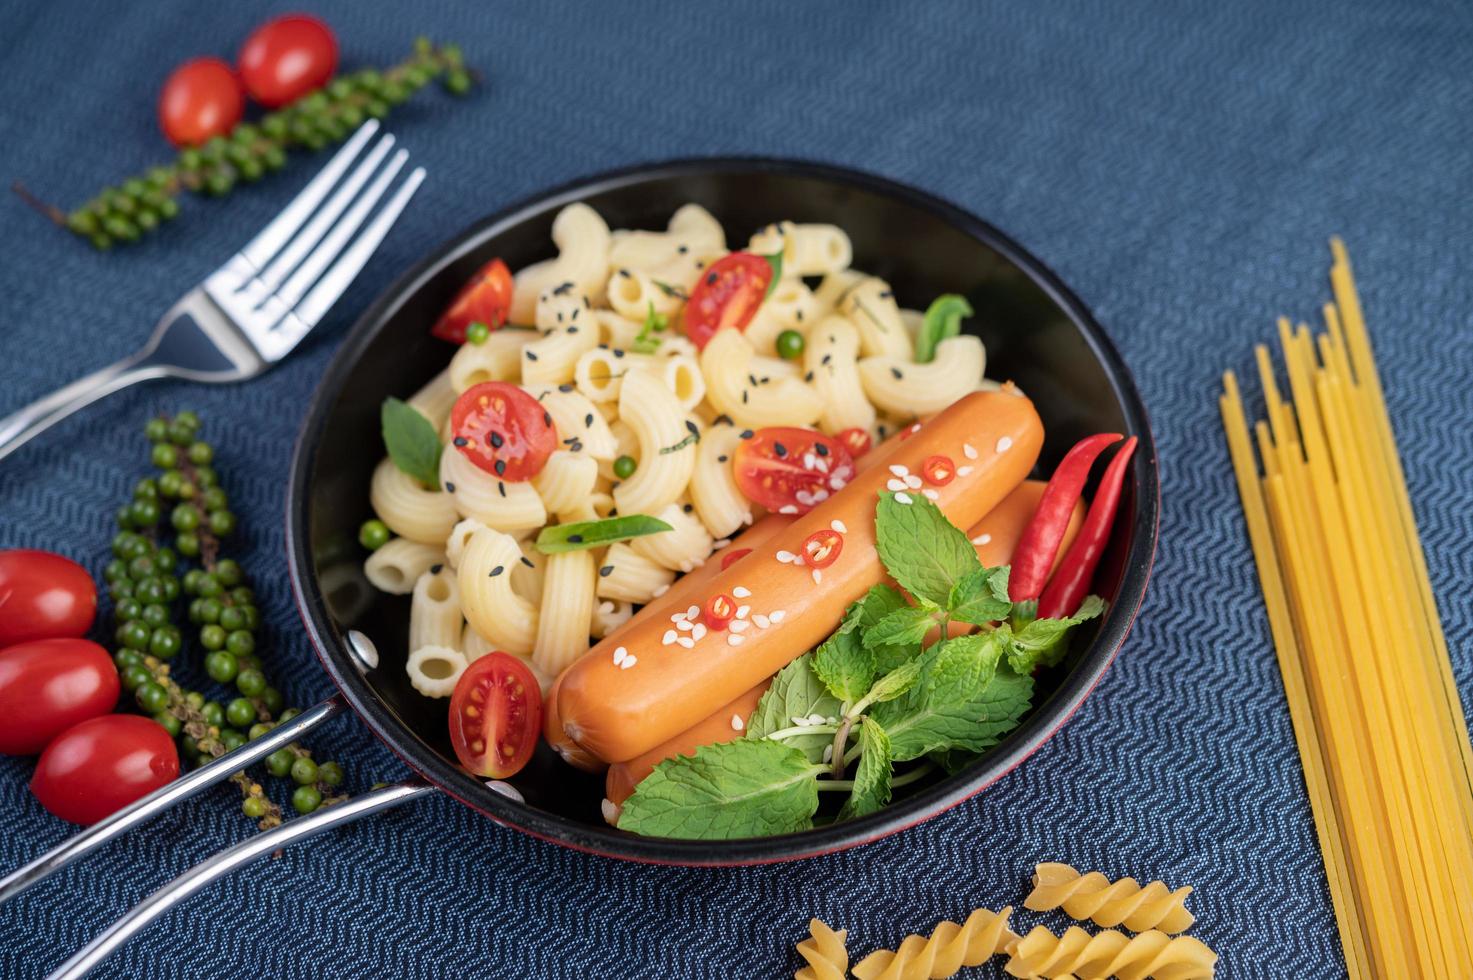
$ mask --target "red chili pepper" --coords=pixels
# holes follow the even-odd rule
[[[749,548],[740,548],[723,555],[721,562],[721,570],[724,571],[737,561],[751,553],[753,549]]]
[[[710,630],[717,631],[725,630],[735,615],[737,607],[734,598],[724,593],[718,593],[708,599],[703,612],[703,621]]]
[[[1039,601],[1038,614],[1039,618],[1056,618],[1074,614],[1086,596],[1094,574],[1109,538],[1118,507],[1124,477],[1138,440],[1132,436],[1120,448],[1105,470],[1078,537],[1069,550],[1058,571],[1048,585]]]
[[[1009,596],[1014,603],[1037,598],[1048,581],[1059,548],[1093,463],[1103,450],[1124,437],[1117,433],[1102,433],[1087,437],[1072,447],[1061,461],[1050,480],[1029,523],[1014,549],[1009,576]]]

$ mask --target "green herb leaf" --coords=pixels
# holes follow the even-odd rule
[[[866,718],[860,727],[859,744],[862,754],[854,778],[854,789],[838,815],[841,820],[859,817],[878,811],[891,800],[892,759],[890,739],[882,727],[871,718]]]
[[[876,682],[863,700],[873,705],[891,701],[907,693],[916,683],[920,677],[921,662],[917,660],[910,660],[885,675]]]
[[[948,604],[949,613],[953,618],[976,625],[982,625],[1005,619],[1013,608],[1008,596],[1009,566],[1000,566],[995,568],[976,568],[956,583],[951,592]]]
[[[979,757],[978,753],[957,749],[935,751],[927,754],[926,758],[936,764],[949,775],[953,775],[967,767]]]
[[[660,455],[670,454],[680,450],[699,441],[699,436],[697,432],[691,431],[688,435],[678,442],[669,446],[662,447],[658,450]]]
[[[683,289],[658,279],[651,278],[651,282],[658,288],[668,297],[672,297],[684,300],[688,300],[689,296]]]
[[[815,777],[819,769],[801,751],[776,741],[744,739],[697,748],[694,754],[662,761],[623,804],[617,827],[646,836],[691,839],[734,839],[775,835],[809,828],[819,803]]]
[[[1008,662],[1014,671],[1021,674],[1030,674],[1039,666],[1051,667],[1056,665],[1068,649],[1068,636],[1073,627],[1101,615],[1105,608],[1105,602],[1098,596],[1089,595],[1074,616],[1055,619],[1035,619],[1000,631],[1006,650]]]
[[[917,598],[942,606],[948,603],[953,587],[970,572],[981,567],[974,548],[964,533],[951,524],[939,508],[927,498],[916,495],[910,504],[898,503],[890,493],[882,493],[877,506],[876,523],[877,548],[887,571],[904,588]]]
[[[390,396],[381,405],[381,431],[388,454],[396,467],[428,488],[439,490],[439,467],[442,445],[435,428],[425,416],[402,400]]]
[[[773,733],[795,727],[795,719],[806,719],[814,715],[824,718],[838,718],[843,706],[828,690],[813,668],[814,654],[808,653],[794,661],[780,671],[762,697],[747,725],[747,738],[761,739]],[[821,762],[824,748],[833,742],[832,734],[796,735],[783,738],[783,744],[799,748],[813,764]]]
[[[767,261],[771,268],[772,275],[763,297],[764,301],[775,291],[781,277],[783,268],[783,248],[772,254],[760,256]]]
[[[544,554],[553,554],[602,546],[618,541],[673,530],[670,524],[648,515],[636,514],[608,518],[603,520],[546,526],[538,535],[535,546]]]
[[[925,312],[923,322],[916,336],[915,359],[918,363],[927,363],[934,359],[937,346],[942,340],[959,335],[962,317],[971,317],[974,311],[965,297],[954,294],[942,294],[933,301]]]
[[[654,334],[664,332],[668,326],[668,316],[656,312],[652,302],[650,302],[642,328],[630,347],[638,353],[650,354],[656,352],[660,346],[662,339]]]
[[[874,656],[866,648],[858,632],[841,630],[834,633],[815,650],[813,656],[813,670],[831,694],[842,701],[852,703],[862,698],[872,685],[875,675]]]
[[[905,598],[899,591],[888,585],[882,584],[873,587],[862,597],[849,607],[839,628],[841,632],[858,630],[862,633],[871,629],[892,612],[909,607]],[[915,645],[897,644],[880,644],[870,642],[865,645],[873,655],[877,674],[885,674],[912,658],[919,651]]]
[[[862,634],[865,647],[873,649],[880,648],[903,647],[915,654],[925,636],[937,623],[934,617],[935,607],[913,607],[907,606],[890,613]]]

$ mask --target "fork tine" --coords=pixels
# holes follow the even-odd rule
[[[259,233],[239,254],[256,270],[264,269],[271,259],[311,215],[367,142],[379,129],[378,120],[370,119],[359,129],[318,174],[278,216]]]
[[[426,176],[424,167],[416,167],[362,233],[325,274],[295,310],[296,316],[311,328],[352,282],[375,251]]]

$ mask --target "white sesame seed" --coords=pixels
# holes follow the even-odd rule
[[[973,471],[973,467],[969,466],[962,466],[957,468],[956,475],[960,477],[964,477],[970,475]]]
[[[740,714],[733,714],[731,721],[731,726],[734,731],[741,731],[745,728],[745,723]]]
[[[902,479],[907,476],[909,472],[907,467],[897,464],[891,464],[888,468],[891,473]]]
[[[814,469],[817,461],[813,453],[805,453],[803,457],[803,464],[806,469]]]
[[[621,669],[631,669],[637,662],[637,658],[633,655],[628,655],[620,665]]]
[[[733,620],[728,624],[728,628],[733,632],[737,633],[744,632],[751,625],[749,621],[743,620]]]
[[[971,539],[971,543],[978,546],[984,546],[990,543],[992,539],[991,534],[983,533]]]
[[[833,744],[831,743],[825,745],[822,756],[822,761],[825,763],[831,763],[833,756]]]
[[[605,615],[610,614],[614,611],[614,606],[612,602],[607,600],[600,603],[598,610],[600,613]]]
[[[785,616],[785,610],[774,610],[769,613],[769,618],[772,623],[780,623]]]
[[[700,614],[700,607],[697,605],[690,605],[685,614],[688,619],[696,619]]]
[[[686,620],[688,613],[684,612],[680,612],[671,615],[670,618],[671,622],[680,623]]]
[[[907,488],[905,482],[899,479],[889,479],[886,484],[886,489],[895,492],[903,491]]]
[[[794,505],[785,505],[779,508],[779,513],[784,514],[798,514],[798,508]]]
[[[821,502],[827,499],[830,495],[828,490],[820,487],[813,492],[812,498],[815,503]]]
[[[813,495],[805,490],[797,490],[794,495],[798,503],[811,507],[815,503],[815,499]]]
[[[914,475],[909,475],[905,480],[906,486],[911,489],[920,489],[922,485],[922,481],[921,478]]]
[[[750,605],[740,605],[735,612],[735,618],[739,620],[746,619],[750,612]]]
[[[842,489],[847,485],[847,481],[843,477],[835,475],[829,478],[829,484],[832,490],[836,492]]]
[[[965,443],[963,446],[963,452],[966,458],[974,460],[978,458],[978,451],[969,443]]]
[[[762,629],[768,628],[770,624],[768,617],[759,613],[752,616],[752,622],[758,627]]]
[[[732,595],[737,598],[745,598],[750,596],[751,594],[750,590],[743,586],[735,586],[732,591]]]
[[[675,630],[667,630],[662,637],[662,644],[667,646],[673,644],[676,640],[678,635]]]
[[[731,540],[728,538],[723,538],[713,542],[712,549],[719,549],[727,547],[731,544]]]
[[[831,523],[831,528],[835,531],[842,534],[847,532],[847,526],[841,520],[835,519]]]
[[[652,593],[652,597],[660,597],[669,591],[670,585],[668,584],[662,584],[655,589]]]
[[[779,562],[790,563],[794,561],[796,557],[793,553],[785,550],[780,550],[776,552],[776,557]]]
[[[627,649],[623,646],[619,646],[614,650],[612,659],[615,665],[622,665],[623,661],[629,656]]]
[[[805,727],[810,724],[806,716],[792,716],[790,720],[792,721],[794,725]]]
[[[813,569],[811,573],[813,581],[817,584],[820,584],[822,580],[822,575],[821,571],[817,569]]]
[[[812,713],[806,718],[808,725],[818,725],[825,724],[829,719],[822,715],[817,713]]]
[[[693,628],[693,624],[687,620],[682,620],[676,623],[676,629],[682,631],[689,631]]]
[[[677,643],[684,648],[689,649],[693,648],[695,644],[695,641],[689,637],[682,636],[677,638]]]
[[[907,494],[903,492],[896,492],[894,495],[894,500],[899,503],[908,505],[913,502],[912,498]]]
[[[744,641],[743,637],[734,633],[728,635],[727,640],[728,645],[735,646],[739,645]]]
[[[1004,436],[999,438],[996,444],[996,453],[1002,453],[1007,451],[1012,447],[1013,443],[1012,439],[1008,436]]]
[[[603,817],[607,823],[612,824],[616,823],[620,813],[620,808],[605,797],[601,802],[601,812]]]
[[[707,633],[707,627],[702,623],[697,623],[692,630],[691,635],[692,640],[697,641],[701,640]]]
[[[933,501],[939,500],[939,493],[935,490],[928,488],[921,491],[926,498]]]

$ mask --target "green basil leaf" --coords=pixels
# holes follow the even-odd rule
[[[390,397],[383,402],[381,408],[381,427],[383,440],[390,457],[396,467],[428,488],[439,490],[439,467],[442,445],[435,428],[425,416],[402,400]]]
[[[610,543],[672,530],[671,525],[649,515],[635,514],[608,518],[602,520],[545,526],[538,536],[535,546],[544,554],[553,554],[602,546]]]
[[[763,299],[770,297],[777,287],[782,274],[784,258],[782,248],[773,254],[760,256],[767,261],[771,268],[772,275],[764,295]]]
[[[954,294],[942,294],[935,299],[926,310],[922,325],[917,333],[915,348],[915,362],[926,363],[934,359],[937,346],[942,340],[959,335],[962,317],[971,317],[974,311],[965,297]]]

